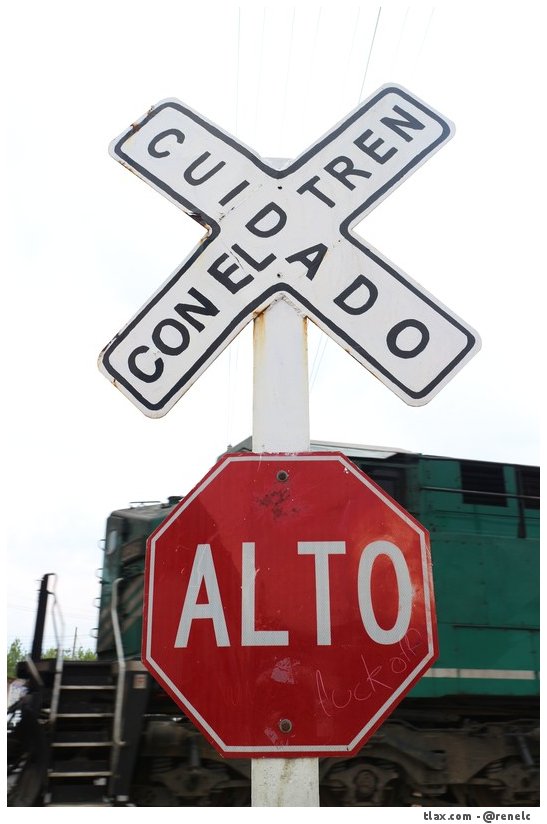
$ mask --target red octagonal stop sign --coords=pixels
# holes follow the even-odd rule
[[[225,455],[148,539],[144,604],[143,661],[154,677],[220,752],[231,757],[298,757],[351,754],[360,748],[437,657],[436,624],[428,536],[427,531],[341,453],[262,454]]]

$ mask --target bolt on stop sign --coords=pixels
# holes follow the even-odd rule
[[[148,539],[145,579],[143,639],[143,663],[222,755],[234,757],[301,757],[350,754],[359,749],[438,656],[428,532],[341,453],[255,454],[225,455]]]
[[[481,347],[477,333],[403,272],[353,233],[351,229],[395,188],[426,161],[453,135],[452,123],[399,86],[382,87],[283,170],[276,169],[243,144],[175,99],[161,102],[111,144],[112,156],[209,229],[207,236],[100,355],[99,368],[140,410],[152,417],[163,416],[250,320],[282,294],[410,405],[426,404]]]

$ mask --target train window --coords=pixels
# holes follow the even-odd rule
[[[535,467],[520,467],[516,469],[519,494],[522,495],[524,506],[529,509],[540,509],[540,504],[539,498],[540,496],[540,475],[539,468]]]
[[[464,503],[495,506],[507,506],[504,472],[504,467],[498,464],[467,461],[460,461],[461,475],[461,485]]]
[[[110,554],[115,551],[118,545],[118,530],[114,529],[109,531],[106,538],[106,553]]]
[[[403,505],[406,505],[406,498],[404,486],[404,471],[398,467],[380,466],[373,466],[360,464],[356,461],[360,468],[392,498]]]
[[[118,515],[109,515],[107,522],[105,545],[105,551],[107,555],[110,555],[119,549],[120,545],[126,540],[128,531],[128,520]]]

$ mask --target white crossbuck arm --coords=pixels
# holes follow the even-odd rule
[[[275,169],[244,145],[178,101],[164,100],[111,144],[111,154],[208,229],[208,235],[101,354],[100,369],[146,414],[155,418],[164,414],[252,318],[282,294],[410,405],[427,403],[480,348],[479,335],[394,265],[352,233],[351,228],[452,136],[453,126],[446,119],[401,88],[389,86],[379,90],[283,170]]]

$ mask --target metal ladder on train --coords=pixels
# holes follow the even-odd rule
[[[59,609],[56,621],[54,608],[52,614],[58,649],[49,712],[49,758],[44,795],[44,806],[79,805],[110,806],[114,800],[125,800],[126,796],[118,796],[120,757],[124,743],[122,736],[123,728],[126,665],[124,656],[117,610],[119,580],[115,581],[112,588],[111,613],[117,656],[116,662],[63,660],[62,633],[57,625],[62,619]]]
[[[119,743],[115,739],[114,727],[116,695],[119,684],[112,664],[93,661],[65,661],[58,682],[54,687],[50,716],[51,737],[49,747],[49,760],[44,797],[44,805],[97,805],[108,804],[107,799],[119,752]]]

